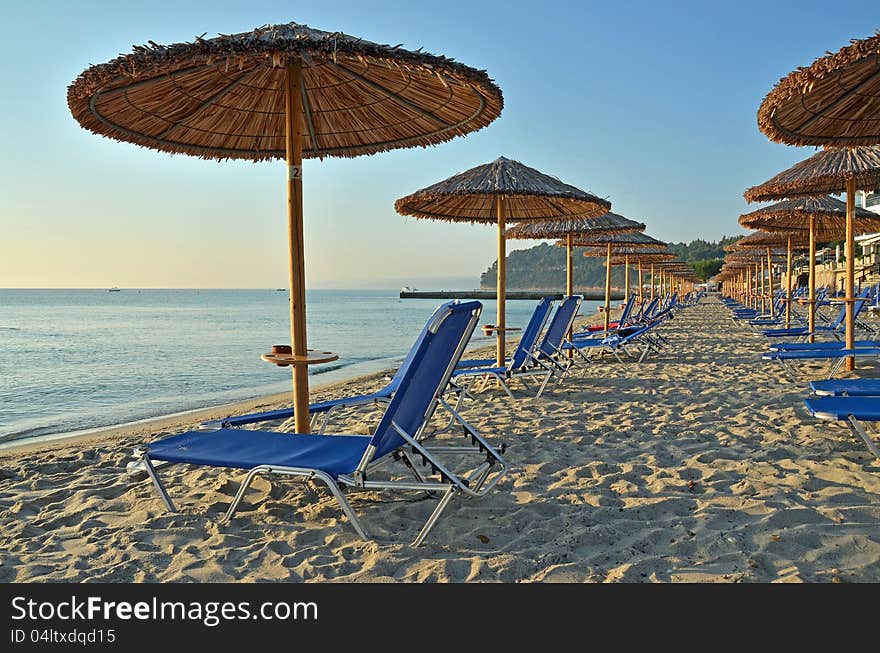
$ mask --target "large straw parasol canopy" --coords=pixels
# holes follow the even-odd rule
[[[846,204],[834,198],[825,195],[798,197],[787,200],[741,215],[738,223],[746,228],[785,232],[807,230],[811,216],[815,221],[815,227],[818,238],[838,238],[844,233],[846,224]],[[880,230],[880,215],[856,206],[853,218],[854,228],[858,234]]]
[[[641,246],[665,247],[665,243],[650,236],[639,232],[621,232],[619,233],[599,233],[583,235],[575,239],[575,245],[582,246],[611,245],[612,250],[615,251],[625,246]],[[587,251],[584,255],[589,255]]]
[[[498,249],[496,290],[497,296],[496,353],[497,365],[505,365],[505,333],[507,329],[505,311],[506,261],[506,241],[505,234],[507,222],[550,220],[577,216],[589,218],[606,214],[610,209],[610,202],[570,185],[519,162],[502,156],[492,162],[472,168],[399,199],[395,203],[395,209],[398,213],[418,218],[444,221],[495,224],[497,228],[497,243]]]
[[[75,118],[91,132],[159,150],[215,159],[265,160],[286,157],[286,65],[293,60],[301,64],[302,75],[296,91],[301,95],[301,117],[304,128],[303,157],[354,156],[407,147],[435,145],[486,126],[499,115],[504,105],[501,92],[484,71],[465,66],[446,57],[379,44],[337,32],[323,31],[295,23],[263,26],[252,31],[166,46],[154,44],[134,47],[134,52],[86,69],[68,89],[68,104]]]
[[[809,240],[809,234],[803,230],[791,233],[758,231],[748,235],[740,239],[731,245],[725,246],[725,251],[736,251],[744,249],[763,248],[772,247],[787,246],[789,237],[791,237],[792,246],[802,246],[808,244]]]
[[[836,53],[819,58],[809,67],[797,69],[781,80],[762,102],[758,112],[758,126],[771,140],[792,145],[838,145],[842,146],[871,145],[880,143],[880,33],[866,39],[856,40]]]
[[[800,196],[844,192],[847,182],[852,182],[856,189],[871,189],[880,185],[880,147],[864,147],[847,148],[827,148],[785,170],[762,184],[747,189],[743,195],[748,202],[772,201]]]
[[[550,239],[563,238],[570,235],[576,237],[583,235],[605,233],[630,233],[645,230],[645,224],[632,220],[611,212],[607,212],[597,217],[587,218],[580,216],[557,220],[525,223],[521,223],[508,229],[506,233],[506,239]]]
[[[209,159],[286,160],[287,218],[290,302],[291,352],[281,363],[276,355],[263,354],[265,361],[292,366],[295,427],[298,433],[309,433],[308,365],[336,359],[336,355],[324,356],[307,348],[303,222],[303,158],[333,156],[352,157],[400,148],[438,144],[488,125],[503,109],[502,93],[484,72],[439,56],[373,43],[338,32],[325,32],[294,23],[263,26],[249,32],[165,46],[151,42],[107,63],[89,67],[68,87],[68,104],[74,117],[84,128],[101,135],[170,153],[182,153]]]
[[[600,216],[610,209],[610,202],[570,185],[519,162],[502,156],[490,163],[477,166],[401,198],[395,202],[395,209],[398,213],[418,218],[435,220],[493,224],[497,222],[496,197],[505,198],[505,221],[516,222],[535,220],[551,220],[569,216],[588,218]]]

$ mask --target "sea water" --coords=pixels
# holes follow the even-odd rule
[[[117,292],[102,290],[0,290],[0,444],[48,435],[100,428],[282,392],[291,388],[291,371],[262,361],[259,354],[270,351],[272,345],[289,343],[289,303],[287,290],[152,290],[123,289]],[[310,367],[312,387],[397,366],[440,300],[400,299],[395,290],[311,290],[306,299],[308,342],[311,348],[336,352],[339,361]],[[535,306],[536,300],[507,301],[508,326],[524,327]],[[485,301],[481,323],[495,323],[495,301]],[[476,330],[473,342],[487,344],[493,340]],[[597,302],[585,302],[581,314],[594,313]]]

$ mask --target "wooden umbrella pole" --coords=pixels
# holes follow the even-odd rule
[[[773,274],[771,248],[768,245],[767,250],[767,258],[768,280],[768,287],[769,305],[771,318],[775,318],[775,312],[773,284]]]
[[[611,265],[612,245],[609,241],[607,245],[606,268],[606,283],[605,292],[604,315],[604,328],[606,332],[609,330],[610,320],[610,304],[611,282]]]
[[[765,276],[765,271],[763,258],[761,258],[760,263],[760,305],[761,315],[766,314],[765,299],[766,295]]]
[[[808,305],[808,327],[809,335],[808,340],[810,343],[814,342],[815,320],[815,312],[816,308],[815,303],[816,288],[815,267],[816,244],[815,233],[815,217],[811,215],[809,225],[810,225],[809,240],[809,272]]]
[[[787,251],[786,294],[786,328],[790,328],[791,309],[792,299],[792,236],[789,234],[787,241]]]
[[[286,102],[286,148],[288,204],[288,226],[291,345],[294,356],[307,356],[305,293],[302,178],[302,119],[303,111],[301,90],[302,80],[301,63],[288,62],[286,68],[285,90]],[[295,432],[305,434],[309,433],[309,399],[308,366],[301,364],[293,366],[293,400]]]
[[[567,272],[566,285],[566,296],[573,296],[573,290],[573,236],[569,233],[566,237]],[[569,359],[573,359],[574,353],[574,349],[567,349],[567,356]],[[573,334],[573,328],[569,328],[566,337],[570,340]]]
[[[572,252],[573,248],[573,236],[569,233],[566,238],[567,258],[566,296],[570,296],[573,295],[573,256]]]
[[[628,301],[630,292],[629,264],[629,255],[625,254],[624,260],[625,282],[625,293],[624,302]]]
[[[506,323],[505,308],[506,286],[506,251],[505,228],[505,216],[503,200],[502,196],[496,196],[496,208],[498,227],[498,257],[496,290],[497,312],[497,367],[505,367],[505,333]]]
[[[642,260],[640,256],[638,259],[638,300],[640,307],[643,303],[643,279]]]
[[[855,293],[854,282],[854,241],[853,218],[855,210],[855,179],[848,179],[846,183],[846,235],[845,246],[846,268],[845,293],[845,311],[846,325],[845,346],[849,349],[853,349],[855,340],[854,327],[854,297]],[[855,357],[847,357],[846,362],[846,369],[850,371],[855,370]]]
[[[649,301],[652,301],[654,299],[655,291],[655,286],[654,288],[655,280],[655,270],[653,262],[650,267],[650,286]]]

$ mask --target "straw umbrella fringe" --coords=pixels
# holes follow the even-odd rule
[[[611,203],[514,160],[500,157],[493,162],[475,167],[399,199],[395,203],[395,209],[398,213],[419,218],[454,222],[497,223],[498,235],[497,292],[497,365],[505,365],[505,344],[506,318],[505,311],[506,255],[505,231],[507,222],[558,219],[564,217],[580,216],[586,218],[596,217],[610,211]]]
[[[484,72],[439,56],[374,43],[336,32],[325,32],[294,23],[269,25],[248,32],[166,46],[151,43],[109,62],[88,68],[68,87],[68,105],[76,121],[94,133],[164,151],[214,159],[287,160],[289,280],[292,355],[286,360],[293,368],[293,398],[296,432],[309,432],[307,365],[321,359],[310,356],[306,341],[302,198],[302,158],[333,156],[351,157],[399,148],[434,145],[487,126],[502,112],[502,93]]]

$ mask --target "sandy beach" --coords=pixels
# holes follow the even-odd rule
[[[780,367],[760,361],[761,338],[730,321],[725,310],[712,295],[663,325],[670,348],[641,364],[601,360],[534,400],[520,389],[515,401],[492,388],[466,404],[464,416],[495,444],[506,443],[511,473],[487,498],[454,502],[420,549],[408,545],[435,503],[415,495],[352,494],[352,503],[376,541],[361,541],[331,499],[293,481],[257,479],[236,517],[227,526],[216,523],[239,485],[242,472],[180,466],[162,473],[182,513],[168,514],[148,481],[132,481],[124,472],[134,446],[230,411],[225,408],[0,453],[0,582],[108,581],[579,582],[880,582],[880,466],[843,426],[818,423],[802,407],[807,385],[787,381]],[[380,374],[316,391],[314,400],[364,392],[384,384]],[[367,433],[370,413],[340,420],[337,430]],[[285,396],[239,405],[237,413],[285,405]]]

